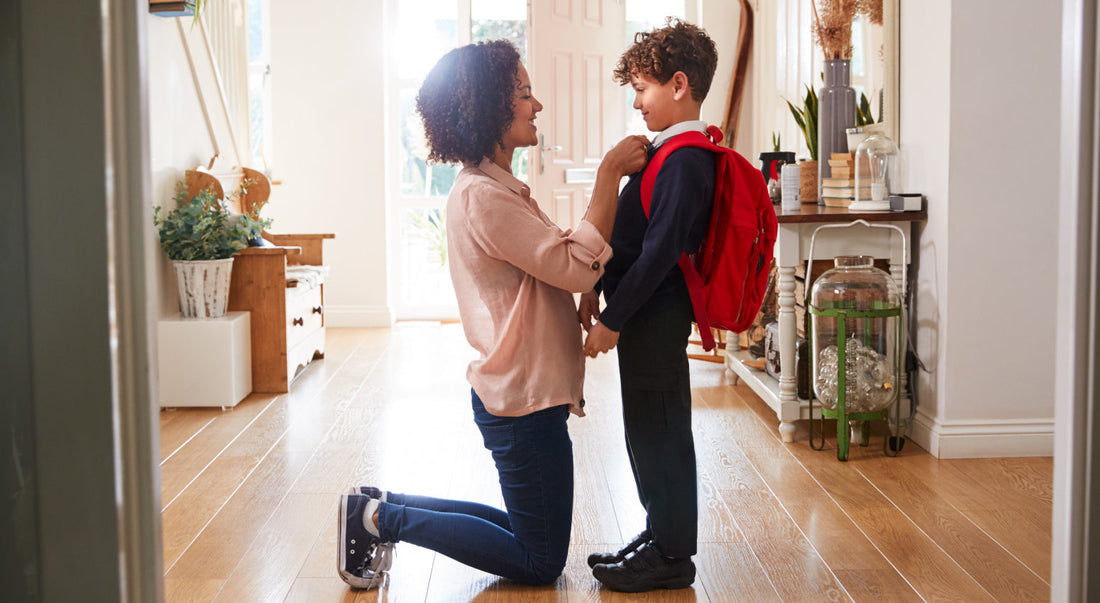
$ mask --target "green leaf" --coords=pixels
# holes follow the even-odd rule
[[[183,181],[177,183],[175,199],[177,207],[163,216],[158,205],[154,212],[154,224],[158,227],[161,246],[172,260],[203,260],[228,258],[237,251],[246,247],[248,240],[270,225],[271,221],[260,219],[257,207],[250,214],[242,215],[239,220],[232,221],[228,204],[216,198],[213,190],[208,189],[188,198]],[[240,195],[238,190],[233,196]]]
[[[788,100],[784,99],[788,106],[791,113],[803,134],[812,160],[817,160],[817,144],[818,100],[816,92],[812,87],[806,85],[806,93],[801,110],[797,108]]]
[[[804,132],[806,128],[802,113],[799,109],[796,109],[790,101],[786,101],[791,113],[800,129]]]
[[[871,113],[870,103],[865,93],[861,93],[859,101],[856,107],[856,126],[862,126],[874,123]]]

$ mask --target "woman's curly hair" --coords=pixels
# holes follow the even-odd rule
[[[518,83],[519,53],[509,41],[495,40],[455,48],[443,56],[428,74],[416,97],[416,109],[423,121],[429,152],[428,161],[445,163],[476,162],[487,156],[491,157],[502,144],[503,135],[510,126],[514,116],[514,93]]]
[[[709,90],[717,64],[717,46],[704,30],[693,24],[669,16],[664,27],[647,32],[636,33],[634,43],[620,58],[614,73],[615,80],[624,86],[630,84],[633,75],[647,76],[662,84],[667,83],[678,70],[684,72],[692,91],[693,99],[700,102],[704,100]]]

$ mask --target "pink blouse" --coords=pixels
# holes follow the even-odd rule
[[[500,416],[520,416],[556,405],[571,404],[576,413],[582,396],[585,359],[582,349],[582,333],[572,292],[590,291],[603,272],[605,263],[611,256],[611,249],[593,225],[583,220],[575,231],[563,231],[540,210],[525,184],[486,158],[479,165],[467,164],[457,177],[447,203],[447,234],[450,271],[466,339],[481,355],[468,366],[467,379],[490,413]]]

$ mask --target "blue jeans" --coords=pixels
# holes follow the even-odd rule
[[[477,503],[393,493],[379,506],[378,521],[381,539],[393,542],[404,541],[441,553],[469,566],[525,584],[551,584],[560,575],[565,565],[571,528],[573,491],[573,462],[571,440],[567,430],[568,406],[560,405],[520,417],[498,417],[487,412],[475,391],[471,393],[474,418],[495,461],[507,511]]]

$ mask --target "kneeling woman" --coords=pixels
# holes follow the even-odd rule
[[[591,291],[611,253],[608,243],[615,214],[619,180],[645,166],[646,138],[628,136],[609,152],[600,166],[586,218],[570,231],[563,231],[539,209],[527,186],[513,176],[510,167],[514,149],[539,143],[534,119],[543,106],[532,94],[530,80],[515,48],[504,40],[454,48],[428,74],[416,100],[430,150],[429,161],[464,164],[446,203],[449,268],[467,341],[480,355],[468,367],[473,416],[498,470],[506,510],[475,503],[388,492],[372,487],[359,487],[342,497],[339,512],[339,574],[350,586],[373,588],[389,565],[393,543],[404,541],[436,551],[470,566],[525,584],[549,584],[556,580],[565,565],[571,525],[573,490],[572,446],[566,423],[570,411],[581,416],[584,361],[580,323],[572,292]]]

